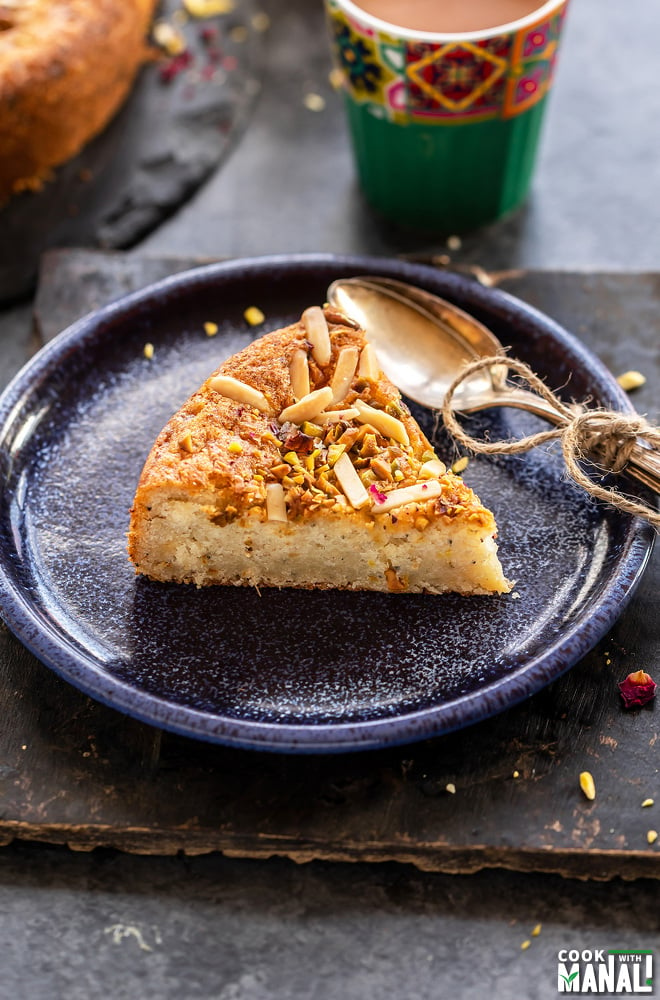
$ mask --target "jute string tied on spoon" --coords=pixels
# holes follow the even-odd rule
[[[471,451],[484,454],[514,454],[528,451],[551,440],[560,439],[567,470],[572,479],[594,497],[627,513],[644,518],[660,531],[660,512],[642,501],[593,480],[581,467],[580,460],[587,459],[605,473],[621,473],[626,467],[634,450],[639,455],[641,441],[653,450],[660,449],[660,427],[653,426],[642,415],[599,409],[587,409],[566,404],[523,362],[501,355],[477,360],[468,364],[455,378],[446,393],[441,410],[446,428],[455,440]],[[529,387],[555,408],[562,422],[558,426],[516,440],[492,442],[471,437],[459,424],[452,407],[453,398],[459,386],[477,372],[503,363],[528,383]]]

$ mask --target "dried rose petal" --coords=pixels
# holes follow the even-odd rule
[[[193,57],[190,51],[186,49],[160,66],[160,78],[162,83],[169,83],[192,64]]]
[[[387,498],[387,495],[376,487],[375,484],[369,486],[368,491],[375,503],[380,504],[384,503]]]
[[[645,705],[654,698],[657,687],[656,683],[652,679],[644,670],[639,671],[629,674],[626,679],[618,684],[626,708]]]

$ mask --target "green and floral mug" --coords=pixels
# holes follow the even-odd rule
[[[413,229],[434,234],[461,233],[497,219],[518,207],[528,194],[547,99],[553,77],[567,0],[548,0],[533,13],[510,24],[480,32],[436,34],[397,27],[371,16],[350,0],[325,0],[334,61],[340,74],[360,182],[368,201],[382,216]]]

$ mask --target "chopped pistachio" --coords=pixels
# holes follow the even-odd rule
[[[465,470],[469,462],[468,456],[463,456],[452,464],[451,471],[456,474],[459,474]]]
[[[206,18],[231,13],[235,7],[235,0],[183,0],[183,5],[190,16],[198,18]]]
[[[263,312],[256,306],[249,306],[244,312],[244,317],[248,324],[252,326],[258,325],[264,322],[265,316]]]
[[[587,799],[594,800],[596,796],[596,791],[593,777],[589,771],[580,772],[579,779],[580,787]]]
[[[646,382],[646,378],[641,372],[634,370],[630,370],[618,376],[617,381],[622,388],[626,391],[630,391],[642,387]]]
[[[330,467],[333,467],[346,450],[346,446],[342,444],[333,444],[328,448],[327,457],[327,461]]]

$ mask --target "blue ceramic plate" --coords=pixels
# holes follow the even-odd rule
[[[508,576],[517,579],[517,598],[261,590],[164,585],[136,578],[124,552],[128,512],[143,462],[161,426],[213,368],[259,333],[242,318],[246,306],[258,305],[266,315],[266,329],[292,322],[308,304],[322,302],[333,278],[360,273],[380,273],[409,281],[445,296],[487,322],[504,343],[555,386],[570,382],[571,394],[625,410],[630,406],[613,378],[582,345],[548,318],[503,293],[428,268],[380,259],[325,256],[257,258],[206,267],[173,277],[82,319],[46,347],[16,378],[0,399],[0,603],[6,623],[44,663],[93,697],[153,725],[209,741],[277,751],[326,752],[378,747],[423,739],[474,723],[532,695],[575,663],[604,635],[627,602],[648,558],[653,534],[645,525],[595,503],[565,479],[558,451],[550,449],[513,457],[471,460],[464,477],[496,514],[500,531],[500,555]],[[540,425],[536,419],[513,410],[482,414],[470,427],[497,435],[519,434]],[[413,411],[431,437],[434,415],[414,405]],[[441,433],[436,439],[438,451],[452,457],[451,444]],[[206,337],[203,322],[217,322],[218,336]],[[152,361],[142,355],[147,340],[156,346]]]

